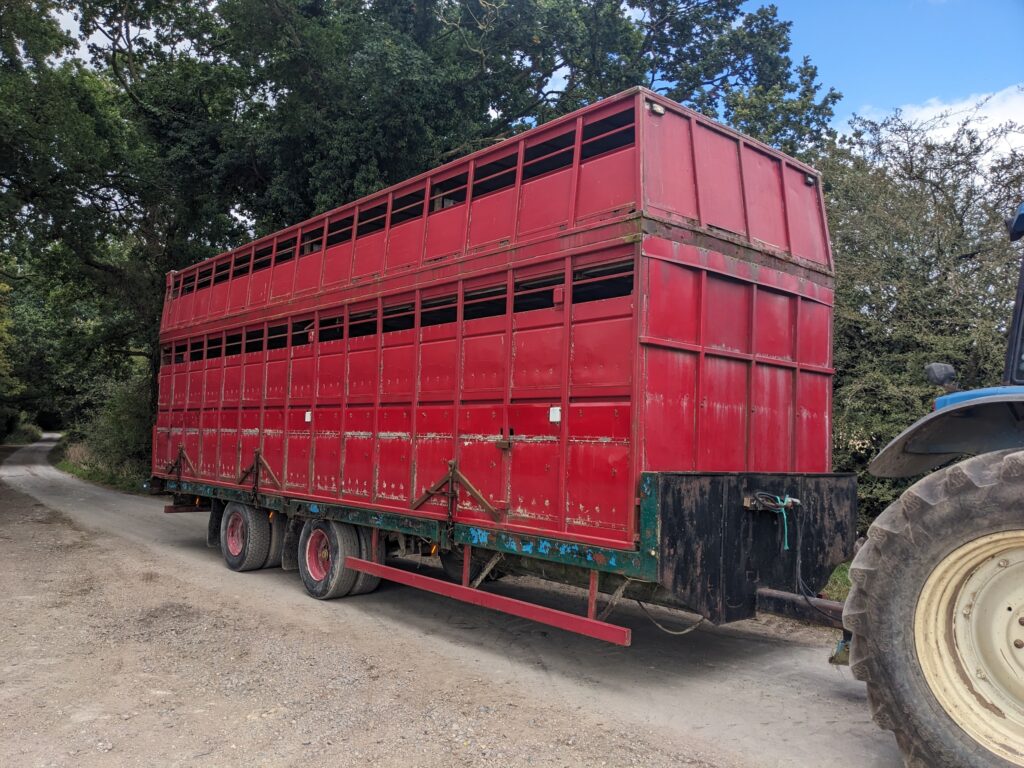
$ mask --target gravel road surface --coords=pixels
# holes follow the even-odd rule
[[[0,766],[180,765],[193,766],[686,766],[721,768],[850,766],[896,768],[901,764],[892,738],[869,722],[863,686],[825,662],[834,634],[775,619],[698,630],[680,638],[662,634],[633,606],[621,606],[612,619],[633,629],[634,646],[623,649],[388,583],[374,594],[324,603],[306,597],[296,573],[271,570],[238,574],[225,568],[218,552],[205,546],[205,516],[161,514],[164,499],[123,494],[76,480],[47,463],[54,438],[7,453],[0,478]],[[540,594],[540,581],[510,577],[487,587],[519,598]],[[564,591],[553,595],[556,606],[583,606],[583,598]],[[693,618],[656,609],[658,620],[682,627]]]

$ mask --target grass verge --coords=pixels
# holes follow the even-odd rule
[[[42,436],[42,430],[34,424],[30,423],[21,423],[10,433],[3,440],[4,445],[24,445],[33,443],[39,441]]]
[[[842,563],[833,572],[828,582],[823,591],[823,595],[829,599],[844,602],[850,590],[851,586],[849,575],[850,563]]]
[[[89,482],[124,492],[145,495],[144,484],[148,479],[148,475],[139,471],[137,467],[126,466],[116,470],[99,467],[87,462],[88,452],[84,450],[80,444],[72,443],[62,439],[50,454],[49,458],[52,464],[62,471]]]

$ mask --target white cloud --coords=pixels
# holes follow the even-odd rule
[[[909,104],[899,107],[906,118],[915,121],[928,121],[946,113],[950,118],[945,126],[936,128],[937,136],[951,135],[959,120],[975,112],[983,121],[984,128],[992,128],[1008,122],[1016,122],[1024,128],[1024,83],[1019,83],[995,92],[971,94],[961,99],[946,101],[934,98],[920,104]],[[1013,148],[1024,149],[1024,131],[1006,136],[1007,149]],[[875,107],[867,106],[858,113],[870,119],[881,119],[888,113]]]

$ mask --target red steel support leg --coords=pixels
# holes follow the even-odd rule
[[[380,529],[373,527],[371,534],[371,560],[377,563],[381,562],[379,550],[380,538]]]
[[[469,587],[471,579],[471,570],[472,548],[469,544],[463,546],[462,582],[462,587]]]
[[[587,612],[588,618],[594,620],[596,616],[599,571],[591,569],[589,579],[588,605]]]
[[[348,557],[346,561],[346,567],[398,583],[421,589],[465,602],[552,626],[568,631],[624,646],[631,645],[631,629],[595,619],[460,585],[399,568],[372,562],[358,558]]]

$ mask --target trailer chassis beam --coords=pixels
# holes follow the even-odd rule
[[[354,570],[478,606],[487,608],[621,646],[629,646],[631,642],[631,629],[563,611],[457,584],[421,574],[359,558],[347,557],[344,565]],[[469,563],[470,559],[468,555],[464,562]]]

